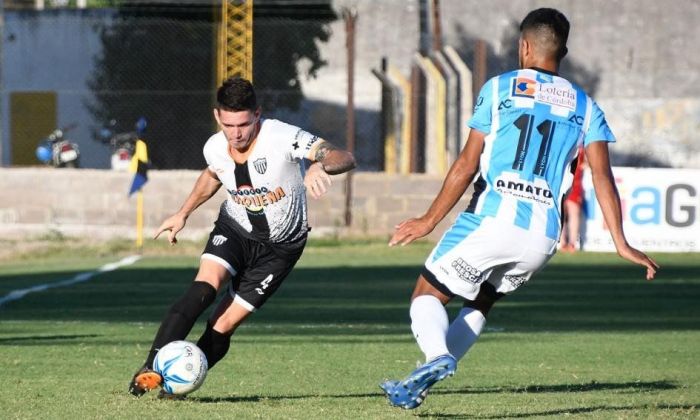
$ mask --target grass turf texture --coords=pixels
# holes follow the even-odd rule
[[[0,405],[3,418],[363,418],[557,418],[565,415],[576,418],[700,418],[700,304],[700,257],[696,254],[656,254],[663,268],[657,281],[645,282],[642,271],[609,254],[558,255],[530,284],[498,303],[491,313],[485,333],[459,366],[456,376],[437,384],[422,407],[410,412],[388,406],[377,384],[383,379],[404,377],[421,357],[409,328],[408,299],[423,260],[431,248],[424,242],[397,249],[372,241],[336,242],[311,242],[299,264],[276,295],[235,334],[229,355],[210,372],[202,388],[183,401],[159,401],[153,392],[139,399],[126,394],[127,382],[144,359],[162,315],[194,277],[200,244],[184,243],[172,248],[151,242],[142,260],[133,265],[94,277],[86,283],[34,293],[0,307]],[[13,290],[66,279],[128,255],[129,243],[77,244],[66,238],[52,238],[40,246],[20,249],[0,261],[0,297]],[[203,316],[188,339],[195,342],[203,328]],[[460,306],[452,303],[448,309],[453,316]],[[41,261],[28,257],[41,254]]]

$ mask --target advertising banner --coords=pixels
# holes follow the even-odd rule
[[[691,169],[641,168],[614,167],[613,172],[621,200],[624,231],[630,244],[644,251],[657,252],[700,252],[700,170]],[[602,213],[596,199],[589,170],[584,172],[583,184],[585,195],[582,238],[582,249],[589,251],[616,251],[603,219]]]

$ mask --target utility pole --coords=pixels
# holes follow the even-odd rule
[[[4,18],[4,0],[0,0],[0,167],[5,166],[4,154],[5,150],[4,145],[4,138],[3,134],[4,128],[8,126],[7,122],[4,118],[4,111],[3,107],[5,96],[3,77],[4,62],[3,58],[4,54],[3,45],[5,37],[4,34],[4,27],[5,23]]]
[[[441,27],[440,4],[440,0],[432,0],[432,48],[433,52],[437,52],[442,50],[442,32]]]
[[[354,72],[355,50],[355,28],[357,17],[357,11],[345,8],[342,13],[345,22],[346,36],[347,60],[347,87],[346,124],[346,147],[347,151],[354,154],[355,144],[355,122],[354,99]],[[345,225],[349,227],[352,222],[352,171],[346,173],[345,204]]]
[[[433,47],[433,35],[432,30],[433,26],[432,6],[433,5],[432,0],[419,0],[419,28],[420,32],[419,49],[420,54],[427,57]]]
[[[474,101],[476,101],[479,91],[480,93],[481,88],[486,81],[487,67],[487,46],[485,41],[479,38],[475,43],[473,81],[473,89]]]

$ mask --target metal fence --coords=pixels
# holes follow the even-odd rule
[[[138,117],[145,117],[149,123],[145,136],[153,167],[160,169],[197,169],[205,166],[201,151],[203,144],[216,129],[212,115],[216,86],[216,33],[219,18],[217,5],[155,5],[151,4],[107,9],[5,10],[2,95],[8,105],[2,112],[3,121],[2,164],[7,166],[34,165],[39,163],[33,155],[38,142],[54,128],[71,124],[76,127],[67,134],[81,149],[81,167],[107,168],[113,150],[98,137],[100,130],[116,120],[115,131],[131,131]],[[319,52],[317,43],[326,41],[330,35],[328,23],[338,18],[330,5],[312,4],[313,9],[256,6],[254,24],[254,83],[267,117],[280,117],[325,137],[342,140],[344,136],[344,121],[333,124],[308,121],[308,108],[339,107],[305,100],[301,87],[302,79],[313,76],[325,63]],[[369,127],[365,132],[374,132],[376,127]],[[370,166],[374,164],[369,153]]]

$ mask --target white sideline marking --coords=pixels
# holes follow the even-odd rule
[[[44,291],[48,289],[67,286],[87,281],[99,274],[106,272],[113,271],[124,266],[130,265],[141,259],[141,255],[133,255],[123,258],[122,260],[115,262],[106,264],[95,271],[81,273],[71,278],[57,282],[37,285],[29,288],[12,291],[0,299],[0,307],[8,302],[20,299],[30,293]]]

